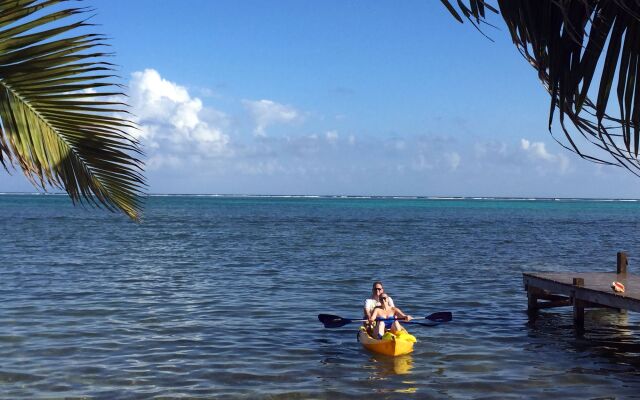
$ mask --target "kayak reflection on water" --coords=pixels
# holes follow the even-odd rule
[[[371,370],[370,379],[376,380],[379,379],[383,379],[386,377],[394,375],[403,375],[410,374],[414,366],[412,355],[408,354],[406,355],[393,357],[389,356],[375,354],[370,357],[366,367]]]

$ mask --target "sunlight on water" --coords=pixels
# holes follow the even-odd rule
[[[162,197],[150,198],[144,224],[138,226],[112,214],[72,208],[64,196],[0,196],[3,235],[0,239],[0,327],[0,398],[15,399],[80,397],[103,398],[148,398],[152,397],[221,398],[359,398],[379,395],[385,398],[631,398],[640,390],[640,326],[637,314],[603,310],[588,310],[585,335],[574,334],[571,309],[552,309],[528,321],[522,271],[614,271],[616,251],[628,251],[631,271],[639,270],[634,261],[640,254],[640,202],[531,201],[418,199]],[[408,327],[418,340],[412,354],[394,358],[369,353],[356,340],[357,323],[326,330],[315,317],[321,312],[357,319],[373,281],[380,278],[398,306],[415,317],[438,311],[453,311],[454,321],[434,327]]]

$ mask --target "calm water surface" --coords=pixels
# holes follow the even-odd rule
[[[144,224],[138,225],[112,214],[72,208],[64,196],[0,196],[0,399],[76,398],[117,399],[158,398],[587,398],[632,398],[640,396],[640,323],[637,314],[587,310],[585,335],[574,334],[570,308],[550,310],[529,324],[521,275],[522,271],[615,271],[616,251],[628,251],[631,271],[640,271],[640,202],[383,199],[158,197],[148,199]],[[316,320],[317,313],[331,313],[352,318],[360,317],[361,305],[375,279],[381,279],[399,307],[417,317],[446,309],[454,314],[454,322],[433,328],[412,327],[411,331],[419,340],[412,355],[392,359],[367,353],[355,340],[355,326],[327,330]]]

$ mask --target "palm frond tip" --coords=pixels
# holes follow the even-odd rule
[[[551,97],[549,123],[550,131],[555,115],[559,116],[563,133],[570,144],[566,147],[589,160],[603,162],[599,158],[586,154],[575,141],[565,123],[567,119],[579,135],[613,158],[612,163],[624,167],[637,174],[640,170],[639,154],[640,142],[640,2],[624,0],[496,0],[497,7],[491,7],[486,0],[458,0],[457,5],[464,16],[472,22],[485,20],[484,10],[499,11],[507,26],[513,42],[524,57],[537,70],[538,75]],[[441,0],[456,19],[463,21],[456,9],[448,0]],[[609,101],[612,94],[616,96],[617,106],[615,111],[611,111]],[[595,101],[590,100],[589,95],[594,95]]]
[[[109,54],[98,50],[105,45],[104,36],[98,34],[76,33],[90,25],[83,21],[66,22],[69,18],[88,12],[87,8],[64,8],[49,12],[49,7],[68,0],[38,0],[20,1],[0,1],[0,162],[5,168],[16,163],[33,184],[45,190],[51,187],[65,190],[73,202],[101,206],[113,211],[120,210],[136,221],[141,217],[143,191],[146,187],[142,161],[136,157],[143,154],[138,142],[129,133],[136,126],[125,118],[128,114],[119,85],[111,80],[116,78],[112,64],[101,60]]]

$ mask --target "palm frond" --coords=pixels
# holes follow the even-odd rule
[[[640,173],[640,162],[638,158],[640,146],[640,45],[640,0],[495,0],[509,31],[513,42],[524,57],[537,71],[539,77],[550,95],[549,131],[557,111],[563,133],[569,144],[568,148],[585,158],[593,161],[622,166],[636,174]],[[485,0],[468,0],[468,7],[462,0],[458,0],[458,7],[469,20],[482,21],[487,16],[481,11],[483,6],[491,10]],[[606,161],[586,153],[580,148],[566,124],[567,120],[579,135],[612,157],[613,161]],[[458,20],[462,21],[452,5],[446,0],[441,0]],[[615,87],[618,107],[612,107],[610,98]],[[588,97],[595,94],[595,102]]]
[[[91,25],[84,20],[64,24],[69,18],[88,12],[86,8],[57,7],[49,13],[50,7],[68,0],[0,0],[0,161],[7,170],[9,165],[17,163],[31,182],[44,190],[52,187],[66,190],[73,202],[104,207],[112,211],[120,210],[134,220],[139,220],[142,208],[142,195],[146,186],[142,171],[143,163],[137,158],[142,154],[139,143],[128,133],[136,127],[126,118],[128,105],[116,99],[124,96],[115,80],[113,65],[101,60],[109,54],[99,50],[106,45],[104,36],[90,33],[76,33]]]

